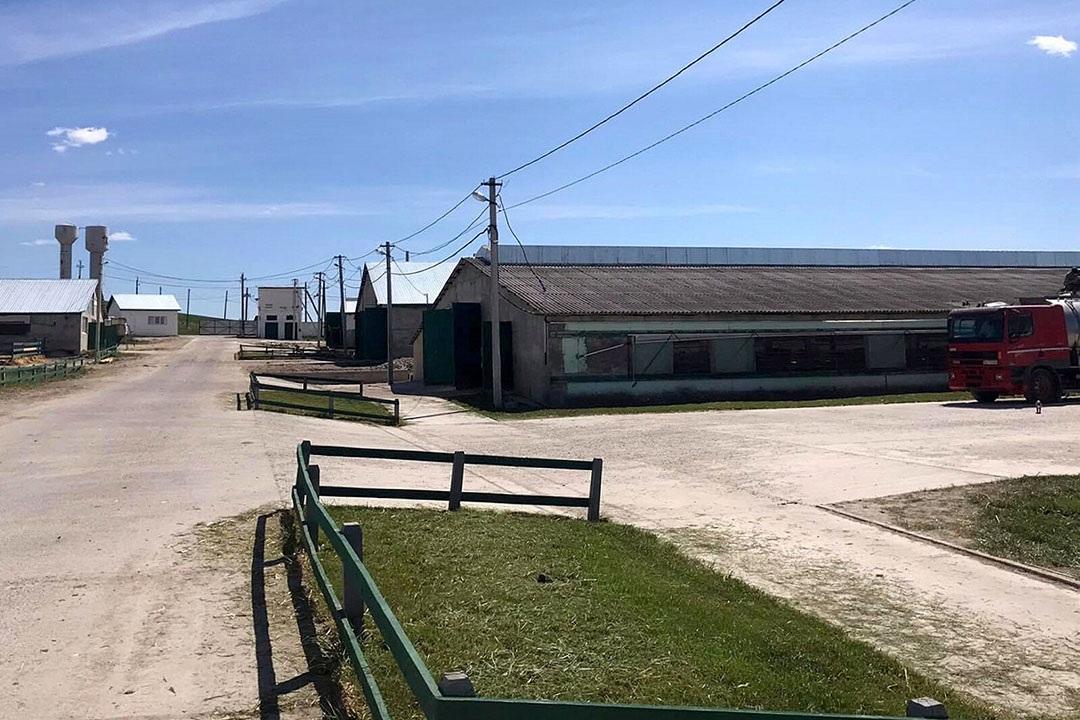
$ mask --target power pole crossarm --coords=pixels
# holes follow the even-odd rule
[[[493,176],[487,181],[488,189],[489,215],[489,238],[491,267],[490,304],[491,341],[492,403],[495,410],[502,410],[502,372],[500,308],[498,242],[497,213],[497,188],[501,186]]]

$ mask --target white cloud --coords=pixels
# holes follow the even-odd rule
[[[285,0],[108,0],[92,3],[72,3],[55,0],[37,0],[0,10],[0,65],[17,65],[58,57],[69,57],[107,48],[142,42],[159,36],[208,24],[239,19],[266,12]]]
[[[220,191],[139,183],[117,183],[88,185],[51,185],[46,188],[12,188],[0,191],[0,216],[8,223],[46,223],[51,227],[60,218],[79,224],[122,224],[135,219],[159,222],[179,222],[247,219],[278,219],[343,216],[369,216],[384,213],[385,208],[370,188],[362,188],[346,195],[337,190],[332,197],[313,200],[224,200]]]
[[[47,184],[46,183],[42,181],[36,181],[31,183],[32,188],[33,187],[43,187]]]
[[[136,238],[126,231],[114,231],[109,233],[109,240],[112,242],[128,242],[135,241]]]
[[[57,138],[57,142],[52,145],[52,149],[59,153],[64,153],[69,148],[97,144],[105,141],[110,136],[110,132],[104,127],[80,127],[76,128],[56,127],[46,132],[47,137]]]
[[[20,242],[20,245],[29,246],[43,246],[55,244],[58,242],[54,239],[36,239],[31,241],[26,241]]]
[[[1054,36],[1037,35],[1031,40],[1027,44],[1035,46],[1051,55],[1059,55],[1063,57],[1070,57],[1072,52],[1076,51],[1078,46],[1076,42],[1065,39],[1062,35]]]
[[[895,249],[893,246],[887,245],[871,245],[868,249],[877,250],[890,250]]]

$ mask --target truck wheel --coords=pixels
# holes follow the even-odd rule
[[[999,391],[973,391],[972,394],[977,403],[986,404],[992,403],[997,400],[1000,395]]]
[[[1029,378],[1025,394],[1026,399],[1031,402],[1041,401],[1044,405],[1060,402],[1062,395],[1061,389],[1057,377],[1050,371],[1042,367],[1033,371]]]

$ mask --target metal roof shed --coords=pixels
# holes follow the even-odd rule
[[[87,350],[87,330],[95,310],[94,303],[97,280],[47,279],[0,279],[0,347],[6,348],[15,342],[43,341],[48,352],[58,351],[75,354]]]

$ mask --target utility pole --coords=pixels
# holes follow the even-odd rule
[[[83,261],[80,259],[77,264],[78,270],[78,279],[81,279],[83,266]]]
[[[495,410],[502,410],[501,343],[500,307],[497,216],[497,188],[501,186],[493,176],[487,181],[489,209],[489,240],[491,269],[490,304],[491,340],[492,402]]]
[[[247,309],[245,283],[245,277],[243,272],[240,277],[241,300],[240,325],[240,336],[241,338],[245,337],[246,325],[246,313]]]
[[[140,279],[137,275],[136,279],[135,290],[135,294],[139,294]],[[82,262],[80,259],[79,263],[80,271],[80,278],[81,276],[81,272]]]
[[[190,319],[190,308],[191,290],[189,287],[187,290],[187,309],[186,313]]]
[[[162,293],[162,286],[159,285],[159,295],[163,294]]]
[[[338,255],[337,258],[340,299],[340,332],[341,346],[344,351],[346,346],[345,331],[346,327],[345,314],[345,296],[343,276],[343,267],[342,263],[343,259],[343,255]]]
[[[325,305],[325,296],[324,273],[321,271],[314,273],[317,281],[316,295],[318,301],[312,303],[316,306],[319,338],[320,344],[324,339],[324,328],[323,324]]]
[[[225,290],[224,301],[223,316],[223,320],[227,319],[228,297],[228,290]]]
[[[386,313],[387,381],[388,385],[392,390],[394,375],[393,358],[392,321],[392,294],[391,271],[391,244],[387,241],[385,245],[386,267],[385,273],[386,277]]]
[[[310,294],[308,290],[308,283],[307,280],[304,284],[303,306],[304,310],[304,322],[310,322],[309,306],[308,303],[310,298]]]

